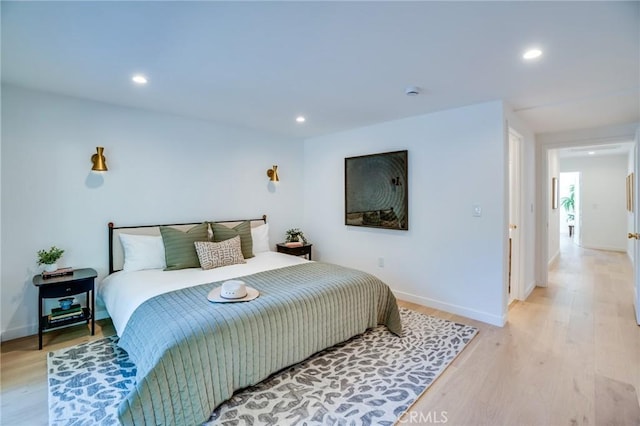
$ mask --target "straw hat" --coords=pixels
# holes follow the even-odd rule
[[[229,280],[222,283],[222,285],[211,290],[207,297],[209,301],[220,303],[243,302],[253,300],[259,296],[259,291],[251,287],[247,287],[243,281],[235,280]]]

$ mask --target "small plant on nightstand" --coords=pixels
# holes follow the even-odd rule
[[[307,245],[307,241],[302,231],[298,228],[293,228],[286,231],[286,243],[299,242]]]
[[[56,262],[60,259],[64,252],[64,250],[60,249],[53,245],[48,251],[40,250],[37,252],[38,260],[38,265],[45,265],[45,271],[50,272],[57,270],[57,264]]]

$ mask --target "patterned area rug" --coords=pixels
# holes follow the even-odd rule
[[[213,412],[205,425],[369,425],[392,425],[447,367],[477,333],[476,328],[421,314],[402,308],[403,336],[399,339],[382,326],[319,353],[301,363],[279,372],[257,385],[240,391]],[[117,425],[117,407],[135,381],[135,366],[129,361],[126,353],[117,347],[116,336],[50,353],[48,358],[49,384],[49,425]]]
[[[129,361],[128,354],[117,346],[117,336],[112,336],[107,338],[82,344],[54,352],[48,353],[49,425],[117,425],[117,405],[123,400],[135,383],[136,366]]]

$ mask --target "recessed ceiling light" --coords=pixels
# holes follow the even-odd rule
[[[588,155],[595,155],[595,152],[594,151],[590,151],[589,150]]]
[[[296,117],[296,122],[301,123],[305,122],[306,120],[307,119],[303,116],[300,116]]]
[[[144,75],[138,74],[137,74],[132,77],[132,80],[134,83],[142,85],[147,84],[147,79]]]
[[[537,58],[541,56],[543,52],[539,49],[535,48],[527,50],[523,55],[524,60],[532,60]]]

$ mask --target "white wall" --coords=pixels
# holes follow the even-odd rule
[[[560,221],[560,207],[558,202],[558,208],[554,209],[552,207],[552,178],[559,178],[560,172],[558,154],[556,150],[550,150],[548,153],[548,165],[547,188],[549,188],[548,217],[547,229],[548,235],[548,258],[547,260],[549,267],[558,259],[560,247],[559,243]]]
[[[110,220],[120,225],[166,223],[215,219],[230,219],[269,216],[272,243],[280,241],[286,229],[302,225],[303,142],[219,125],[208,122],[64,97],[4,85],[2,92],[2,200],[1,322],[2,340],[37,333],[37,291],[30,281],[36,270],[36,250],[56,245],[66,250],[60,266],[94,267],[103,277],[107,271],[107,224]],[[109,171],[102,177],[90,173],[90,158],[98,145],[104,146]],[[269,186],[266,170],[274,164],[278,164],[281,181],[277,187]]]
[[[622,251],[627,252],[627,240],[626,183],[625,185],[628,167],[628,159],[626,155],[607,155],[601,156],[566,158],[560,159],[560,171],[565,172],[581,172],[580,189],[581,245],[587,248]]]
[[[400,298],[502,326],[506,318],[505,291],[506,278],[507,222],[506,197],[507,189],[506,136],[502,102],[491,102],[483,104],[394,121],[311,139],[305,140],[304,230],[314,244],[314,255],[318,259],[364,270],[376,275],[389,284]],[[384,230],[344,225],[344,157],[391,151],[409,149],[409,231]],[[472,207],[476,203],[482,207],[482,217],[472,217]],[[384,267],[378,267],[378,258],[384,258]]]

